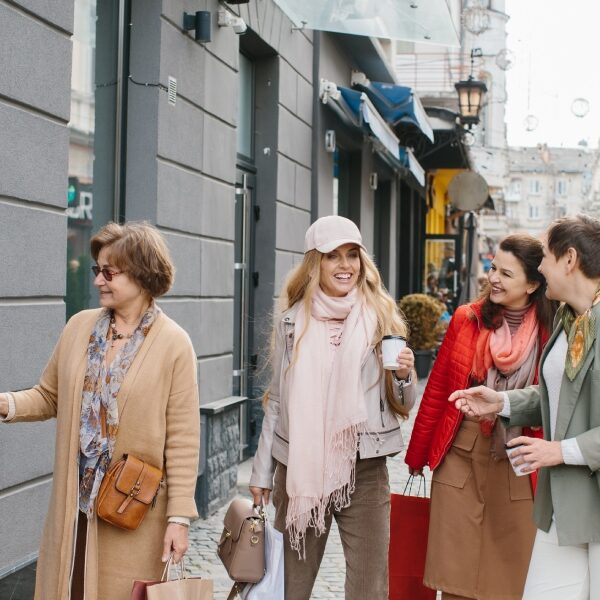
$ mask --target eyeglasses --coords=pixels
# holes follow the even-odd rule
[[[107,268],[101,268],[95,264],[91,269],[96,278],[102,272],[103,278],[107,281],[111,282],[115,275],[122,274],[123,272],[112,271]]]

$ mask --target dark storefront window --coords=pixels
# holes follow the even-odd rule
[[[117,200],[119,195],[115,179],[118,166],[119,130],[121,123],[117,122],[122,98],[118,67],[123,51],[123,19],[125,8],[125,0],[75,0],[71,92],[71,119],[69,125],[69,176],[66,189],[68,203],[67,268],[66,310],[68,318],[82,309],[97,305],[97,297],[93,288],[90,267],[89,241],[94,232],[107,222],[119,218]]]

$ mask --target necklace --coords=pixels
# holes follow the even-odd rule
[[[116,326],[116,322],[115,317],[113,312],[110,318],[110,322],[111,336],[112,342],[111,347],[114,347],[116,341],[122,339],[129,339],[133,337],[133,333],[127,334],[123,334],[118,332]]]

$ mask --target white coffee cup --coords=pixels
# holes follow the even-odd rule
[[[393,370],[399,369],[399,366],[397,362],[397,357],[401,350],[406,347],[407,343],[406,338],[399,335],[385,335],[382,339],[382,345],[383,365],[384,369]]]
[[[510,447],[506,445],[505,449],[513,470],[517,476],[522,476],[529,475],[530,463],[525,462],[519,465],[515,466],[513,461],[517,459],[519,455],[514,455],[514,451],[522,446],[521,444],[514,446]]]

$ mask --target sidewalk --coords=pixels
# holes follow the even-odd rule
[[[214,579],[215,593],[215,600],[225,600],[232,584],[216,553],[216,547],[222,531],[225,506],[208,519],[196,521],[190,532],[190,548],[187,555],[190,569],[194,574]],[[345,568],[343,552],[337,528],[334,521],[321,567],[311,598],[313,600],[321,600],[330,599],[343,600]],[[408,471],[403,459],[404,451],[402,453],[388,460],[391,490],[395,492],[402,492],[408,477]],[[251,459],[240,465],[238,473],[238,486],[239,494],[248,497],[248,483],[251,471]],[[402,423],[402,432],[406,444],[409,440],[418,405],[411,412],[409,419]],[[418,383],[418,399],[422,395],[426,380]]]

